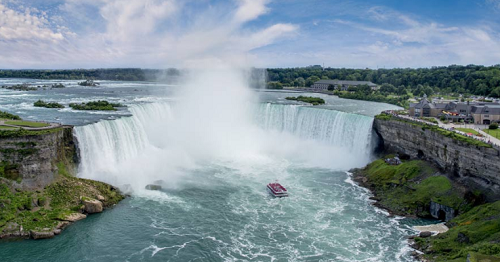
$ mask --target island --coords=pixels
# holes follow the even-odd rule
[[[83,86],[91,86],[93,87],[99,85],[99,83],[92,81],[94,80],[88,79],[82,82],[78,82],[78,85]]]
[[[0,111],[0,157],[0,239],[41,239],[54,237],[70,224],[85,218],[90,214],[102,212],[104,209],[112,207],[124,198],[117,188],[105,183],[75,177],[78,161],[78,149],[74,140],[72,126],[26,121],[22,121],[20,117]],[[37,166],[36,171],[31,167]]]
[[[115,108],[119,107],[123,107],[123,105],[119,103],[111,103],[107,101],[103,100],[99,100],[97,101],[92,101],[85,103],[70,103],[69,105],[72,109],[77,110],[91,110],[110,111],[114,111],[118,110]]]
[[[48,102],[48,103],[44,101],[40,100],[39,100],[34,103],[35,108],[36,107],[54,108],[65,108],[64,105],[60,104],[56,102]]]
[[[325,100],[321,98],[317,97],[299,96],[297,97],[286,97],[286,100],[290,100],[303,102],[313,104],[311,105],[316,105],[325,104]]]

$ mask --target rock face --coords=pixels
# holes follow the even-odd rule
[[[101,201],[93,199],[89,199],[91,200],[82,200],[82,202],[84,206],[84,211],[89,214],[98,213],[99,213],[103,211],[103,205]]]
[[[32,231],[30,232],[31,238],[35,239],[45,239],[54,237],[54,233],[53,231],[45,232],[40,232]]]
[[[15,137],[0,137],[0,162],[4,167],[4,174],[3,176],[11,180],[16,181],[16,186],[26,190],[40,189],[51,183],[57,173],[57,163],[65,159],[66,161],[66,166],[71,165],[73,169],[78,161],[77,150],[72,132],[73,126],[63,126],[39,135],[30,135]]]
[[[457,213],[453,208],[431,201],[430,206],[430,210],[429,210],[432,217],[442,220],[446,222],[449,221],[455,217]]]
[[[494,148],[489,148],[473,145],[447,137],[431,130],[424,130],[419,126],[415,126],[408,123],[395,120],[387,120],[375,119],[373,125],[374,129],[381,139],[381,144],[386,152],[397,153],[415,158],[424,159],[435,163],[448,174],[450,178],[468,187],[471,191],[478,190],[484,193],[487,200],[494,201],[500,199],[500,151]]]

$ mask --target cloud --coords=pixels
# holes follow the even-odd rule
[[[60,31],[54,31],[49,28],[49,24],[43,12],[40,16],[30,13],[38,11],[35,9],[26,9],[24,13],[18,12],[0,3],[0,40],[7,41],[20,41],[24,40],[37,41],[51,41],[56,42],[64,39],[64,36],[62,32],[66,28],[60,28]]]
[[[59,42],[50,45],[42,43],[26,42],[19,45],[11,41],[0,43],[0,67],[14,68],[21,67],[41,68],[78,67],[155,67],[159,68],[172,67],[200,66],[223,60],[235,62],[240,60],[246,63],[254,57],[248,53],[254,49],[269,45],[287,37],[293,36],[298,27],[288,23],[280,23],[249,27],[245,25],[270,11],[266,6],[269,0],[238,0],[236,5],[225,2],[216,4],[206,1],[152,0],[66,0],[55,9],[59,10],[54,17],[44,16],[35,26],[39,31],[48,35],[52,32],[55,39],[59,37]],[[48,28],[50,22],[57,24],[57,32]],[[75,28],[75,32],[61,33],[69,28]],[[8,24],[5,30],[12,30],[12,25]]]
[[[266,4],[270,1],[266,0],[238,0],[239,4],[239,6],[234,16],[235,21],[240,22],[245,22],[253,20],[262,15],[268,12],[269,10],[266,6]]]

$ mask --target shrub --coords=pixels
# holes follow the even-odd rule
[[[47,102],[40,100],[39,100],[33,104],[35,105],[33,106],[37,107],[54,108],[64,108],[64,106],[58,103],[54,102],[47,103]]]
[[[499,124],[497,123],[492,123],[489,125],[489,129],[494,130],[498,129],[499,128]]]
[[[17,120],[21,120],[21,118],[17,115],[11,114],[7,112],[0,111],[0,119],[6,119]]]

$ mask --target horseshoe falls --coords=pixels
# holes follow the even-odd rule
[[[76,128],[75,134],[79,142],[81,158],[80,176],[101,180],[133,190],[132,196],[122,205],[103,214],[100,222],[92,225],[97,230],[119,230],[127,240],[119,244],[121,252],[113,252],[114,246],[97,249],[97,254],[91,261],[108,260],[111,253],[113,260],[124,261],[412,261],[405,240],[411,229],[406,224],[371,205],[368,192],[352,183],[346,171],[353,167],[360,167],[369,162],[373,148],[372,117],[309,106],[262,103],[251,106],[251,115],[244,129],[233,129],[226,123],[213,123],[238,134],[225,133],[222,129],[199,129],[201,133],[221,132],[220,137],[192,136],[191,130],[186,130],[180,107],[174,102],[136,105],[130,108],[132,116],[97,123]],[[283,199],[272,199],[266,191],[264,185],[277,179],[289,189],[290,197]],[[161,184],[162,191],[143,190],[146,184]],[[110,241],[108,234],[98,234],[91,236],[98,242]]]

